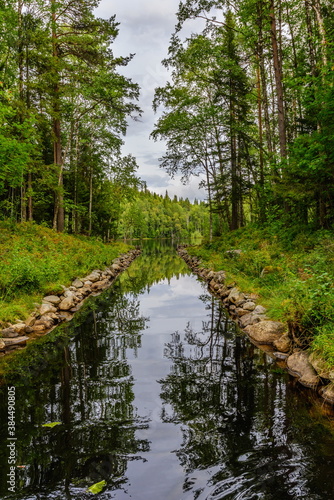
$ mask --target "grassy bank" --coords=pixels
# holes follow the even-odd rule
[[[4,323],[26,318],[34,308],[34,303],[39,302],[44,295],[61,291],[61,285],[68,285],[77,277],[86,275],[95,268],[103,268],[110,264],[112,260],[122,253],[127,251],[129,247],[122,243],[104,244],[97,240],[86,237],[80,237],[57,233],[47,228],[31,223],[14,224],[6,222],[0,222],[0,322]]]
[[[227,283],[235,283],[242,291],[256,293],[259,297],[258,302],[267,307],[269,318],[287,322],[303,346],[311,345],[330,366],[334,367],[334,290],[333,286],[334,270],[334,234],[328,231],[308,232],[301,234],[296,231],[276,231],[270,228],[264,229],[248,226],[247,228],[228,233],[213,242],[188,249],[190,254],[201,257],[203,264],[216,270],[225,270],[227,275]],[[241,250],[241,252],[228,252],[231,250]]]

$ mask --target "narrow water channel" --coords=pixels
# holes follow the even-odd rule
[[[318,413],[305,394],[265,353],[255,348],[243,334],[238,333],[216,300],[208,294],[205,286],[192,274],[170,245],[146,245],[142,254],[109,290],[89,301],[82,312],[51,343],[44,338],[19,355],[22,360],[7,378],[7,385],[15,387],[16,435],[16,492],[8,492],[7,386],[0,387],[1,406],[0,499],[33,500],[55,499],[177,500],[262,499],[268,500],[305,499],[328,500],[334,498],[334,440],[325,417]],[[107,481],[101,493],[94,495],[87,488],[102,481]]]

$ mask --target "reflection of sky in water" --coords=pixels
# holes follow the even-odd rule
[[[205,317],[204,304],[197,297],[204,292],[202,284],[193,276],[183,276],[181,280],[174,278],[170,280],[170,284],[165,280],[154,286],[149,293],[141,297],[141,310],[145,316],[150,316],[152,322],[163,318],[168,321],[174,318],[182,318],[190,320],[197,317],[203,319],[203,314]],[[176,329],[180,328],[180,324],[177,320]]]
[[[65,499],[86,500],[85,486],[103,478],[99,469],[95,475],[82,468],[88,459],[106,464],[108,488],[98,497],[103,500],[199,500],[244,499],[283,500],[298,498],[320,500],[332,498],[333,439],[319,433],[306,412],[304,404],[287,384],[288,377],[275,373],[273,361],[252,346],[245,336],[235,336],[234,329],[205,288],[194,276],[185,275],[151,285],[149,291],[119,295],[119,287],[109,291],[70,344],[60,375],[32,400],[32,406],[38,405],[42,421],[62,421],[64,408],[72,416],[71,428],[59,427],[39,437],[35,445],[40,455],[36,460],[36,487],[32,495],[17,497],[26,500]],[[38,480],[47,482],[60,463],[65,463],[53,488],[41,495]],[[67,496],[64,487],[64,476],[68,470],[73,482],[70,486],[71,496]],[[26,433],[29,427],[29,418],[22,419]],[[298,418],[299,412],[304,412],[302,420]]]

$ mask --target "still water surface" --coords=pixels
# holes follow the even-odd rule
[[[244,335],[238,333],[215,299],[208,294],[205,286],[189,270],[170,245],[147,246],[142,254],[108,291],[90,301],[86,308],[63,330],[68,337],[30,348],[29,361],[8,378],[8,384],[16,386],[17,440],[17,464],[26,467],[17,469],[16,494],[7,494],[8,451],[6,447],[6,387],[1,388],[1,469],[0,498],[33,500],[52,499],[181,500],[258,499],[275,500],[298,499],[334,499],[334,440],[323,418],[289,377],[283,373],[267,355],[253,346]],[[87,487],[104,480],[107,485],[98,496],[87,492]],[[46,428],[43,423],[61,422],[53,428]]]

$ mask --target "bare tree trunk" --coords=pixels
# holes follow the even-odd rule
[[[61,133],[60,113],[59,80],[56,74],[58,70],[57,68],[59,57],[59,50],[56,29],[56,0],[51,0],[52,26],[53,63],[56,78],[55,79],[53,101],[53,119],[54,163],[57,167],[59,172],[58,175],[58,184],[55,196],[55,201],[53,225],[54,229],[60,232],[64,231],[65,225],[63,195],[63,163],[62,156]]]
[[[313,41],[314,39],[312,23],[310,9],[310,0],[305,0],[305,11],[307,30],[307,36],[309,55],[310,62],[312,74],[315,75],[316,69],[316,59],[314,45]]]
[[[29,192],[28,201],[28,220],[31,221],[33,220],[33,199],[31,194],[32,190],[32,175],[30,171],[28,174],[28,188]]]
[[[282,68],[277,39],[277,33],[274,0],[269,0],[270,4],[270,30],[272,46],[274,67],[274,72],[276,87],[276,92],[278,116],[278,124],[279,138],[280,154],[281,158],[286,158],[287,154],[286,135],[284,104],[283,84],[282,83],[283,78],[282,75]]]
[[[207,166],[205,170],[206,172],[206,178],[208,194],[209,210],[209,238],[211,242],[213,238],[213,225],[212,208],[213,210],[212,203],[211,185],[210,181],[208,165]],[[206,163],[207,165],[207,161],[206,159]]]
[[[257,16],[259,29],[258,40],[258,45],[257,50],[258,56],[259,70],[258,81],[260,82],[260,86],[262,94],[262,101],[261,105],[263,106],[265,127],[266,137],[267,146],[269,154],[272,155],[273,151],[272,136],[270,122],[268,101],[267,82],[265,67],[264,56],[263,28],[263,0],[259,0],[257,3]]]
[[[90,186],[89,205],[89,236],[91,235],[92,231],[92,214],[93,196],[93,170],[91,166],[90,171]]]
[[[260,67],[258,64],[257,69],[257,81],[258,103],[258,116],[259,138],[260,147],[259,150],[259,172],[260,176],[259,183],[260,190],[259,199],[259,216],[260,222],[264,222],[266,217],[265,216],[265,206],[263,198],[264,184],[264,168],[263,145],[263,131],[262,108],[262,93],[261,84]]]
[[[324,23],[321,12],[321,5],[320,0],[313,0],[312,6],[316,14],[319,32],[321,37],[321,45],[322,45],[321,49],[323,66],[326,67],[328,62],[327,57],[327,50],[326,48],[327,44],[326,37],[326,33]]]

